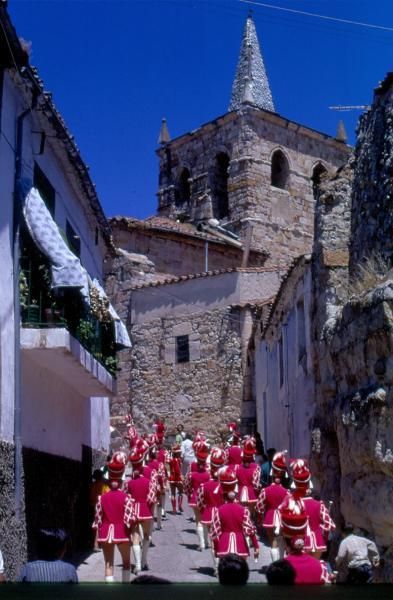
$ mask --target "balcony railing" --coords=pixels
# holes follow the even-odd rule
[[[49,265],[44,262],[37,262],[36,257],[31,256],[22,256],[20,276],[20,297],[22,326],[28,328],[54,328],[59,327],[66,328],[95,359],[99,361],[112,376],[116,376],[118,370],[117,365],[114,331],[114,325],[112,321],[102,322],[97,319],[83,300],[77,289],[64,289],[57,291],[50,290]]]

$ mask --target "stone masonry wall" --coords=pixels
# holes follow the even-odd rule
[[[13,445],[5,442],[1,440],[0,448],[0,546],[3,556],[5,569],[5,573],[7,581],[14,581],[27,557],[27,541],[25,517],[25,508],[23,503],[21,511],[21,518],[17,519],[15,509],[14,457],[15,449]]]
[[[150,431],[156,415],[164,418],[169,431],[174,430],[176,424],[182,422],[187,430],[203,429],[213,438],[217,436],[227,422],[240,418],[242,402],[242,387],[240,317],[239,309],[228,307],[205,313],[154,320],[141,325],[133,326],[131,333],[133,345],[132,352],[132,367],[130,375],[130,399],[133,417],[138,427]],[[189,335],[190,347],[190,361],[185,363],[176,363],[175,337],[181,335]]]
[[[361,117],[358,129],[358,136],[355,152],[356,167],[353,187],[351,255],[351,272],[356,271],[358,264],[371,256],[381,257],[387,265],[393,266],[391,241],[393,222],[393,212],[392,208],[393,196],[393,77],[391,73],[375,91],[372,109],[368,111]]]
[[[157,272],[178,275],[185,275],[205,271],[206,257],[205,240],[193,240],[185,237],[173,239],[166,235],[160,235],[159,231],[147,234],[142,231],[128,231],[115,223],[112,227],[115,245],[131,252],[137,252],[144,255],[148,255],[150,260],[154,263]],[[223,245],[208,242],[208,270],[241,267],[243,256],[242,250],[222,244]],[[248,266],[261,266],[265,261],[264,255],[251,253]]]
[[[254,248],[270,250],[270,263],[288,262],[290,258],[310,252],[313,238],[314,202],[311,178],[315,165],[321,162],[331,174],[346,161],[349,149],[343,144],[275,115],[246,106],[243,110],[227,115],[169,143],[159,150],[160,164],[159,213],[175,218],[179,214],[185,214],[193,223],[213,217],[212,170],[216,155],[220,152],[226,153],[230,159],[228,176],[229,216],[221,222],[245,238],[248,222],[253,225],[252,243]],[[288,189],[281,189],[271,186],[271,156],[275,149],[281,149],[288,159],[290,171]],[[191,200],[183,206],[175,206],[175,189],[183,167],[190,171]]]

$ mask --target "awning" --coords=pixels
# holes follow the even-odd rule
[[[27,194],[24,202],[23,211],[26,223],[32,238],[38,247],[50,260],[52,277],[51,288],[72,287],[80,288],[80,292],[88,304],[89,303],[88,273],[82,266],[78,257],[73,254],[63,239],[57,225],[45,204],[38,190],[33,187]]]
[[[112,304],[110,303],[108,298],[104,290],[98,280],[94,279],[91,283],[97,288],[101,298],[108,301],[108,309],[111,316],[114,322],[115,330],[115,341],[117,345],[126,348],[131,348],[132,346],[126,327],[123,322],[118,315]]]
[[[73,287],[78,288],[86,303],[90,305],[89,283],[94,285],[98,290],[101,297],[108,301],[108,309],[114,322],[115,332],[115,341],[118,347],[128,348],[132,346],[126,327],[109,301],[102,286],[97,279],[92,280],[82,265],[78,257],[71,252],[63,238],[55,221],[46,206],[38,190],[33,186],[26,195],[23,207],[23,211],[27,227],[33,240],[37,246],[50,261],[52,278],[51,288]]]

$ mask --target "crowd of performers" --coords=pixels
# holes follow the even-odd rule
[[[97,531],[97,540],[103,550],[106,582],[113,581],[114,546],[118,547],[122,558],[123,570],[122,582],[130,581],[130,546],[133,553],[134,574],[148,569],[148,555],[155,517],[157,529],[161,529],[165,510],[165,494],[169,488],[172,514],[182,513],[184,495],[193,511],[199,551],[211,547],[213,568],[216,574],[220,557],[232,554],[247,558],[252,547],[254,559],[258,561],[259,547],[257,532],[262,527],[268,540],[272,562],[284,557],[293,567],[296,573],[295,583],[328,583],[332,577],[328,572],[327,565],[319,559],[327,547],[328,536],[336,527],[325,504],[310,495],[311,472],[303,459],[288,461],[285,451],[275,453],[271,462],[270,484],[262,488],[260,466],[255,462],[256,444],[254,437],[248,436],[242,439],[236,428],[232,428],[229,447],[210,447],[203,432],[198,432],[192,441],[196,460],[191,463],[185,477],[182,473],[181,445],[175,442],[170,452],[164,447],[165,427],[161,422],[153,434],[140,437],[132,423],[128,429],[129,452],[115,452],[108,463],[109,491],[98,498],[93,526]],[[288,477],[288,471],[293,481],[291,490],[282,484],[283,477]],[[130,479],[123,479],[128,463],[131,467]]]

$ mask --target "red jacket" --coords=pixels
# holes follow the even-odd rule
[[[238,494],[239,502],[244,503],[255,504],[257,501],[260,488],[260,467],[254,462],[248,463],[239,465],[236,470],[238,482]]]
[[[215,554],[219,557],[232,553],[245,557],[249,556],[249,550],[246,537],[250,537],[252,544],[255,549],[259,547],[256,535],[256,530],[251,520],[249,511],[246,507],[234,502],[228,502],[217,508],[213,508],[211,535],[213,541]]]
[[[149,520],[153,520],[152,507],[157,500],[156,493],[156,487],[152,479],[148,479],[142,476],[130,479],[127,483],[127,490],[129,494],[134,501],[134,509],[135,521]]]
[[[212,512],[214,507],[218,507],[224,504],[224,498],[221,486],[217,480],[212,479],[201,484],[198,490],[197,497],[197,506],[201,514],[201,523],[209,525],[212,523]]]
[[[328,571],[325,563],[303,552],[302,554],[290,553],[286,556],[286,560],[291,564],[294,569],[296,574],[295,579],[295,584],[324,584],[330,582]]]
[[[130,542],[130,529],[133,519],[133,502],[129,495],[118,489],[111,489],[110,491],[99,497],[96,505],[95,518],[93,528],[98,529],[97,541],[111,543]]]
[[[256,504],[256,511],[261,517],[263,514],[263,526],[267,528],[273,528],[279,525],[279,515],[278,508],[283,501],[290,493],[280,484],[273,483],[267,487],[262,489]]]

